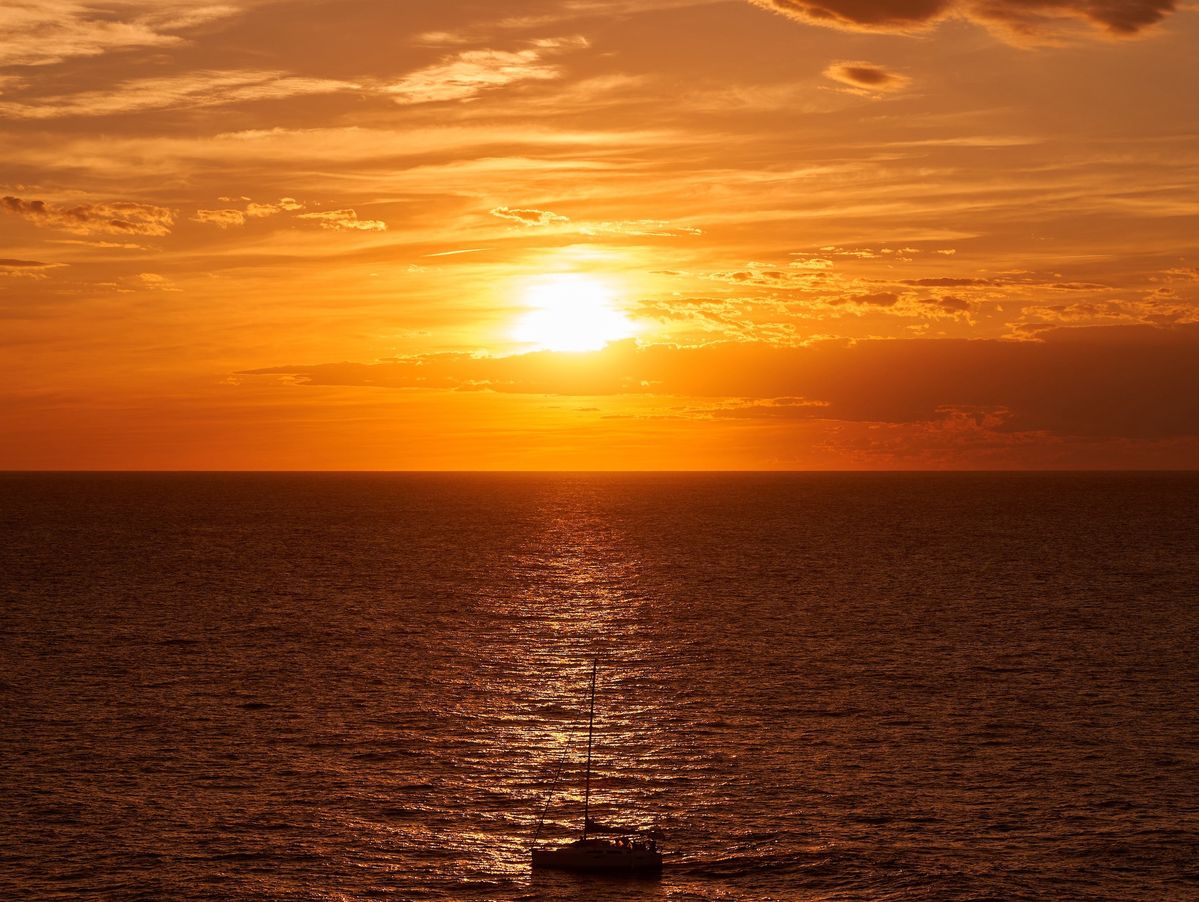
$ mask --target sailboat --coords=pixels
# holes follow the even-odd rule
[[[591,677],[582,837],[557,848],[538,849],[536,844],[549,803],[548,799],[537,829],[531,853],[533,868],[596,873],[650,875],[661,873],[663,854],[658,848],[656,837],[632,830],[598,824],[590,818],[590,794],[596,684],[598,659],[594,663]]]

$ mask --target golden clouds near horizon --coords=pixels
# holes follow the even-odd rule
[[[530,281],[523,290],[523,301],[530,309],[519,318],[510,333],[513,339],[536,350],[567,352],[584,352],[601,350],[611,342],[632,337],[638,332],[636,326],[616,304],[614,291],[607,282],[594,276],[575,273],[547,275]]]

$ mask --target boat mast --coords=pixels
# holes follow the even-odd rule
[[[585,793],[583,839],[587,838],[589,819],[589,804],[591,767],[596,684],[596,678],[598,663],[598,656],[593,662],[593,669],[591,681],[591,692],[588,733],[585,785]]]

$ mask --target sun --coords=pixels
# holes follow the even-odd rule
[[[600,280],[580,274],[559,274],[540,278],[530,285],[524,295],[525,302],[531,309],[518,320],[511,334],[514,339],[542,350],[565,352],[581,352],[601,350],[610,342],[632,337],[636,331],[633,322],[613,304],[613,292]]]

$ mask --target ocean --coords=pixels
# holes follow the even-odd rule
[[[0,896],[6,899],[329,900],[373,899],[618,900],[1199,900],[1199,474],[1049,474],[0,474]],[[597,666],[593,817],[661,830],[669,855],[660,881],[530,874],[528,850],[544,808],[543,844],[570,840],[580,827],[591,664]]]

